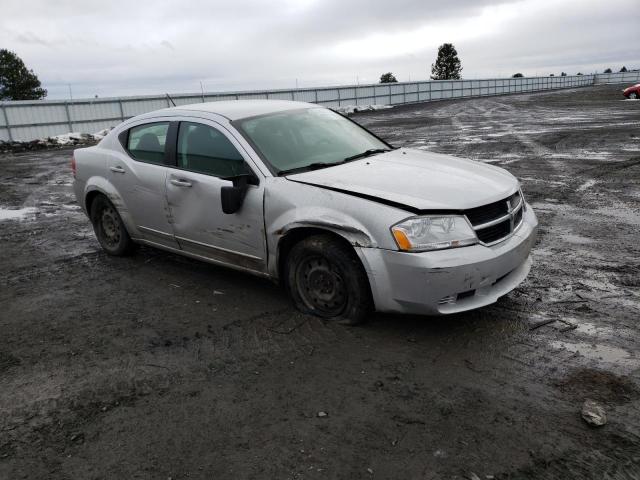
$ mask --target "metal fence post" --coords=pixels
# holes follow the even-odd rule
[[[337,88],[338,100],[338,106],[341,106],[341,97],[340,88]]]
[[[7,130],[8,135],[8,139],[11,143],[13,140],[12,134],[8,118],[6,111],[6,108],[4,104],[0,105],[2,108],[3,117],[5,122],[5,126]]]
[[[315,96],[315,100],[314,103],[317,104],[318,104],[318,91],[316,88],[314,91]]]
[[[125,120],[123,106],[122,101],[120,98],[118,101],[120,114],[122,121],[124,121]]]
[[[68,126],[69,130],[69,134],[73,132],[73,127],[72,123],[71,118],[69,107],[69,103],[67,102],[65,102],[65,108],[67,119]]]
[[[403,83],[403,104],[405,104],[407,103],[406,96],[406,84]]]

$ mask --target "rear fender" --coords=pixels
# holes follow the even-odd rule
[[[126,203],[123,197],[119,194],[117,190],[105,177],[95,176],[88,179],[85,186],[83,198],[83,203],[87,211],[87,204],[86,200],[89,196],[98,192],[106,196],[116,209],[121,217],[130,236],[134,238],[140,238],[141,234],[136,227]],[[86,213],[90,216],[90,211]]]

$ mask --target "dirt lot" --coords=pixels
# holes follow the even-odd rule
[[[402,107],[353,117],[394,144],[465,156],[505,167],[518,177],[542,224],[529,280],[494,306],[445,319],[376,315],[366,327],[350,328],[299,315],[279,288],[266,281],[147,248],[129,259],[110,258],[101,251],[71,193],[68,149],[0,156],[0,420],[0,479],[246,478],[601,479],[640,479],[640,359],[638,346],[640,293],[640,101],[624,101],[616,86],[538,94],[472,99]],[[604,403],[609,422],[602,428],[590,428],[579,415],[586,397]],[[22,208],[23,217],[10,219],[6,208]]]

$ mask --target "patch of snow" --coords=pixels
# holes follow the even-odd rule
[[[583,191],[588,189],[595,185],[597,182],[596,180],[592,179],[590,179],[585,182],[577,188],[577,191]]]
[[[108,134],[111,129],[104,129],[92,134],[78,132],[74,132],[53,136],[45,140],[58,145],[67,145],[81,143],[89,141],[97,141],[101,140]]]
[[[342,106],[334,108],[334,110],[340,113],[348,115],[357,112],[369,111],[373,111],[394,108],[390,105],[348,105],[346,106]]]
[[[36,213],[37,209],[33,207],[27,207],[20,209],[8,209],[0,208],[0,221],[9,220],[22,220],[31,215],[33,215]]]

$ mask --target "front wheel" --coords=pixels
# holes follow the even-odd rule
[[[135,250],[135,245],[129,235],[121,218],[113,204],[104,195],[99,195],[91,204],[90,218],[92,222],[95,234],[101,246],[108,254],[116,256],[125,256],[130,254]]]
[[[629,96],[629,98],[634,99],[636,99],[640,98],[637,92],[631,92]]]
[[[372,309],[372,300],[367,275],[355,252],[341,241],[329,235],[318,235],[304,239],[293,247],[288,256],[286,264],[286,281],[289,292],[297,308],[303,312],[351,325],[363,323]]]

